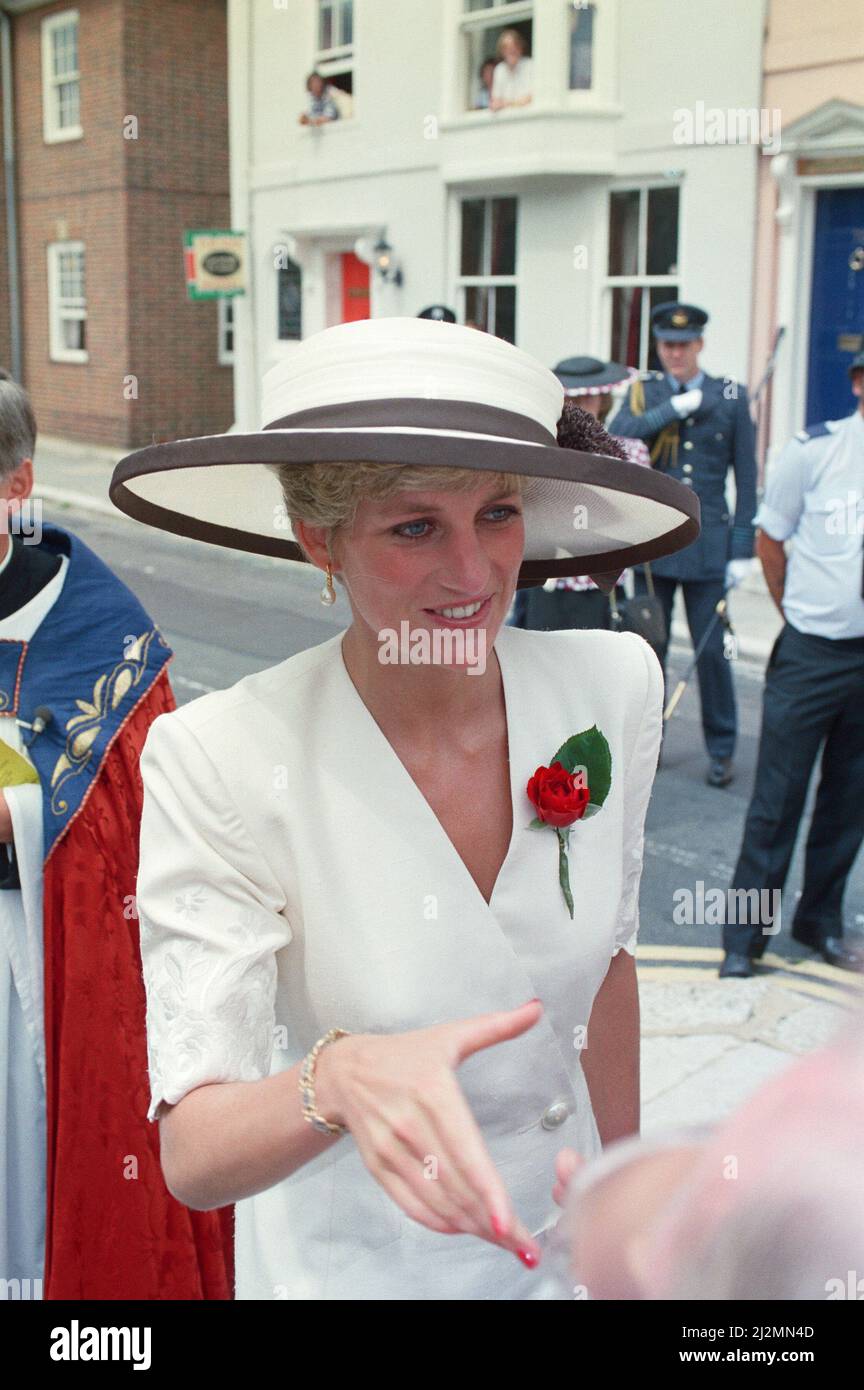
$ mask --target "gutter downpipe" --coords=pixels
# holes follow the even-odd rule
[[[18,253],[18,219],[15,192],[15,153],[13,75],[10,17],[5,8],[0,4],[0,89],[2,93],[4,188],[7,228],[8,298],[9,305],[11,362],[10,370],[15,381],[21,383],[22,367],[22,338],[20,288],[20,273]]]

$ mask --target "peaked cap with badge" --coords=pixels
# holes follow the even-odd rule
[[[696,306],[675,301],[668,301],[655,306],[651,314],[651,328],[655,337],[668,341],[685,341],[697,339],[703,336],[703,330],[709,316],[706,311]]]

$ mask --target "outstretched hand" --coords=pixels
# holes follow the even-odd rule
[[[327,1119],[347,1125],[369,1172],[408,1217],[441,1234],[471,1234],[509,1249],[530,1268],[539,1263],[541,1248],[512,1208],[510,1198],[456,1077],[456,1068],[473,1053],[520,1036],[540,1020],[543,1005],[535,999],[520,1007],[398,1034],[358,1034],[345,1037],[321,1053],[316,1073],[316,1105]]]

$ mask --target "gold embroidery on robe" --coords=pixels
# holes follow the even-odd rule
[[[80,775],[91,761],[93,747],[99,736],[107,718],[119,705],[131,688],[138,684],[146,668],[149,647],[156,636],[162,645],[167,645],[158,628],[154,627],[131,642],[125,650],[124,657],[110,672],[102,674],[96,682],[90,700],[76,699],[75,703],[81,712],[67,720],[65,750],[58,759],[51,777],[51,807],[55,815],[63,815],[69,808],[65,798],[60,798],[61,789],[74,777]]]
[[[0,690],[0,715],[11,717],[18,713],[18,702],[25,659],[29,643],[19,639],[12,639],[2,638],[0,643],[7,645],[17,645],[21,649],[19,655],[14,678],[12,696],[6,690]]]

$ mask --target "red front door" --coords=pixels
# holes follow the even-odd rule
[[[370,318],[370,266],[359,260],[353,252],[341,253],[341,270],[342,292],[341,321],[348,322]]]

